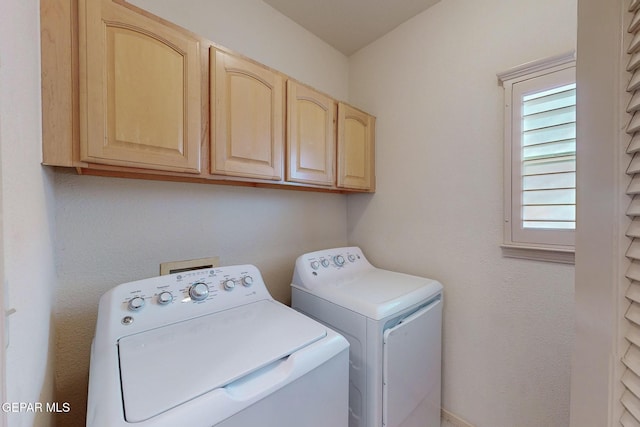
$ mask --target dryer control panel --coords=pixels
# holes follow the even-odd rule
[[[365,257],[360,248],[356,247],[345,247],[318,251],[305,254],[299,257],[296,261],[292,284],[303,287],[307,287],[316,285],[321,286],[329,283],[336,284],[343,282],[350,281],[358,277],[374,268]]]
[[[264,299],[272,299],[258,269],[252,265],[231,266],[209,268],[150,278],[122,284],[105,293],[100,300],[98,323],[103,319],[111,319],[109,327],[117,337],[217,312]]]

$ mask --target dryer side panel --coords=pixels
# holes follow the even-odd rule
[[[326,325],[346,338],[349,344],[349,427],[369,427],[373,421],[367,418],[371,407],[376,405],[368,402],[367,398],[370,376],[367,372],[368,355],[367,328],[367,322],[366,317],[292,286],[292,307],[315,320]]]

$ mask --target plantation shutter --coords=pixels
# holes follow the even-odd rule
[[[525,95],[522,98],[522,214],[522,228],[565,229],[575,229],[576,157],[576,85],[575,83],[544,91]]]
[[[575,51],[527,63],[497,75],[499,83],[504,87],[505,126],[504,149],[504,197],[505,205],[503,254],[514,257],[573,263],[574,240],[576,224],[576,102]]]
[[[629,9],[634,15],[628,30],[633,36],[628,51],[631,57],[626,70],[633,74],[626,89],[632,96],[626,111],[632,116],[626,130],[631,137],[627,152],[632,158],[626,173],[633,179],[627,189],[627,193],[632,199],[626,213],[632,222],[627,230],[626,235],[632,240],[626,254],[631,263],[625,275],[631,282],[626,294],[630,304],[625,316],[630,324],[625,336],[628,342],[628,346],[622,361],[626,368],[621,380],[625,388],[621,400],[624,410],[620,423],[625,427],[640,427],[640,153],[640,0],[632,0]]]

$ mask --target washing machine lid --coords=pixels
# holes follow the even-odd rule
[[[119,340],[118,347],[125,418],[127,422],[141,422],[210,391],[225,386],[326,336],[325,327],[290,308],[270,300],[263,300],[235,308],[124,337]]]
[[[327,283],[320,286],[316,286],[311,289],[293,286],[316,295],[331,302],[375,320],[384,319],[416,304],[427,301],[442,291],[442,285],[435,280],[376,268],[371,268],[349,282]]]

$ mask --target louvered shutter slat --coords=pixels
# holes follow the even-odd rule
[[[634,92],[634,93],[631,99],[628,104],[627,108],[627,112],[631,113],[637,111],[640,107],[640,92]]]
[[[634,112],[634,114],[631,119],[627,127],[626,132],[630,134],[632,134],[640,130],[640,115],[636,112]]]
[[[631,244],[628,248],[625,255],[629,258],[634,259],[640,259],[640,240],[638,240],[634,239]]]
[[[633,177],[627,188],[626,192],[628,195],[632,195],[639,194],[640,192],[640,175],[637,174],[633,176]]]
[[[636,155],[635,154],[629,165],[626,172],[627,174],[632,175],[637,173],[640,172],[640,156]]]
[[[628,342],[635,345],[635,346],[640,347],[640,326],[636,325],[632,323],[629,323],[629,328],[625,336]]]
[[[620,424],[624,427],[640,427],[640,423],[637,421],[635,419],[631,414],[627,412],[628,413],[624,413],[620,420]]]
[[[627,148],[627,153],[632,154],[636,152],[640,151],[640,134],[635,134],[632,138]]]
[[[630,321],[640,326],[640,306],[637,304],[631,304],[627,310],[625,317]],[[638,360],[638,374],[640,374],[640,350],[638,350],[636,355]]]
[[[625,274],[627,278],[631,280],[638,281],[640,281],[640,262],[635,260],[630,264]]]
[[[631,203],[627,209],[626,214],[629,216],[640,216],[640,198],[636,197],[635,196]],[[637,235],[627,233],[627,235],[631,237],[635,237]],[[637,224],[637,226],[640,226],[640,224]]]
[[[631,78],[627,87],[627,91],[629,92],[633,92],[639,88],[640,86],[640,70],[636,69]]]
[[[636,33],[633,38],[631,42],[627,51],[627,53],[632,54],[640,50],[640,33]]]
[[[632,301],[638,303],[640,303],[640,282],[632,282],[627,290],[625,296]]]
[[[626,68],[626,70],[630,72],[634,72],[640,65],[640,52],[635,52],[631,57]]]
[[[640,14],[636,13],[632,19],[628,29],[629,34],[630,33],[635,33],[640,27]]]
[[[636,397],[629,391],[625,391],[622,396],[621,401],[626,410],[632,415],[636,418],[636,420],[640,419],[640,400]]]
[[[640,378],[630,370],[627,370],[623,376],[622,381],[629,391],[637,398],[640,396]]]

